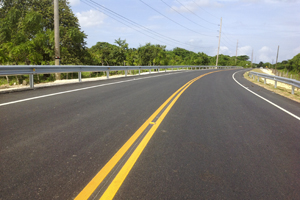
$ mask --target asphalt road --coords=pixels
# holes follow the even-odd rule
[[[241,70],[227,70],[206,75],[191,84],[181,95],[169,111],[140,155],[115,195],[116,199],[300,199],[300,121],[244,89],[233,80],[232,74],[237,71],[235,78],[242,84],[253,91],[294,114],[300,117],[300,104],[254,85],[243,78]],[[0,95],[0,200],[19,199],[74,199],[117,152],[122,146],[163,103],[175,92],[186,83],[199,76],[217,70],[201,70],[201,71],[155,74],[139,77],[134,77],[37,89]],[[99,199],[144,136],[141,135],[124,157],[97,188],[89,199]],[[27,99],[62,92],[61,94],[36,99]],[[29,100],[6,105],[3,104],[23,99]],[[74,91],[81,88],[85,89]]]

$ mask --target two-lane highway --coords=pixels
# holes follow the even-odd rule
[[[260,88],[243,79],[241,70],[202,70],[198,71],[132,77],[96,82],[54,87],[0,95],[0,173],[0,199],[98,199],[107,195],[116,199],[300,199],[300,136],[299,132],[300,121],[246,90],[234,81],[232,74],[237,71],[235,79],[255,92],[300,117],[300,108],[299,104]],[[127,141],[132,142],[115,165],[111,164]],[[134,141],[129,141],[142,127],[145,122],[145,128]],[[113,167],[99,183],[105,167]],[[93,187],[90,183],[94,180],[98,183]],[[153,126],[155,130],[150,135]]]

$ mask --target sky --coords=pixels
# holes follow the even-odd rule
[[[168,50],[178,47],[197,52],[203,52],[214,57],[217,53],[221,20],[222,17],[220,54],[235,56],[238,45],[238,55],[248,55],[251,60],[253,51],[253,63],[265,62],[276,63],[277,50],[279,45],[279,62],[286,60],[291,59],[300,52],[300,0],[150,0],[69,0],[71,8],[79,20],[81,28],[87,35],[86,43],[89,48],[99,42],[106,42],[114,44],[115,40],[120,38],[128,43],[130,48],[136,48],[147,43],[165,45]]]

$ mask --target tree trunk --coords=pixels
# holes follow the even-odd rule
[[[55,79],[57,80],[61,80],[61,73],[55,73]]]

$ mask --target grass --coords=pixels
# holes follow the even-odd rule
[[[296,88],[295,87],[294,95],[291,94],[291,89],[288,89],[283,87],[277,86],[277,88],[274,88],[274,84],[269,84],[271,83],[265,84],[264,83],[264,79],[260,79],[258,83],[256,77],[255,80],[254,80],[248,76],[249,72],[245,72],[247,73],[244,73],[244,78],[255,84],[260,86],[268,90],[285,97],[295,101],[299,103],[300,103],[300,89]],[[258,69],[255,69],[251,71],[254,71],[259,73],[263,73],[262,71]]]

